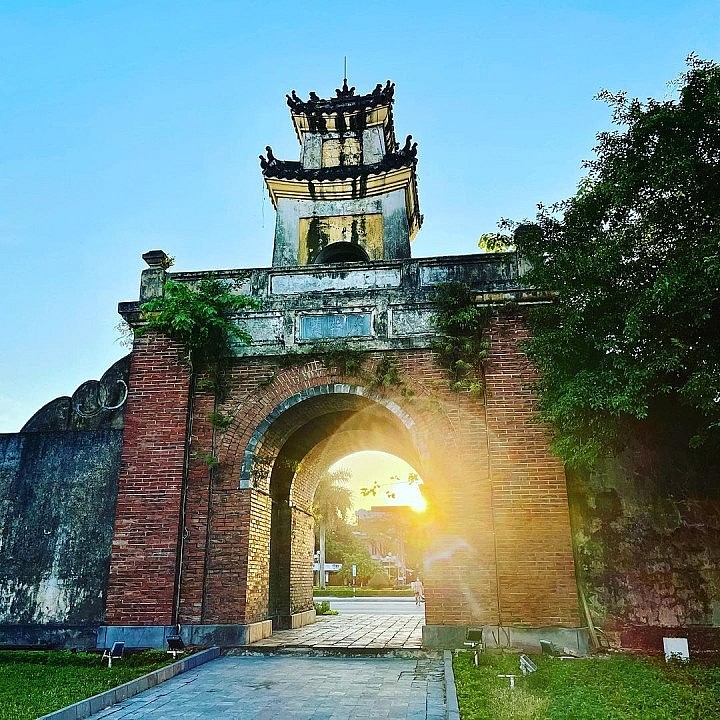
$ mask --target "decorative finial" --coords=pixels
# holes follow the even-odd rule
[[[290,95],[286,95],[287,103],[290,108],[294,108],[302,104],[302,100],[299,97],[293,88]]]
[[[384,99],[392,99],[394,92],[395,84],[388,80],[387,80],[386,84],[381,93]]]
[[[344,78],[344,81],[342,89],[336,89],[336,94],[338,98],[342,98],[349,97],[353,96],[355,92],[355,86],[348,88],[347,78]]]

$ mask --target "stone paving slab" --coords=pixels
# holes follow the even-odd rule
[[[422,628],[424,621],[423,616],[397,615],[351,614],[353,615],[318,616],[316,623],[293,630],[277,631],[270,637],[246,646],[250,649],[276,649],[284,647],[296,647],[324,649],[351,649],[420,650],[422,646]]]
[[[413,659],[383,658],[351,658],[274,655],[225,656],[92,716],[96,720],[261,720],[280,718],[291,720],[443,720],[446,716],[444,660],[440,655]]]

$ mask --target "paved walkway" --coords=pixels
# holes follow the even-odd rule
[[[403,597],[399,598],[375,597],[370,598],[358,597],[342,598],[330,597],[316,598],[316,601],[327,601],[333,610],[337,610],[342,614],[402,615],[415,615],[424,617],[424,605],[418,606],[413,597],[407,598]]]
[[[320,616],[315,623],[296,630],[280,631],[247,647],[246,654],[230,654],[190,671],[92,716],[93,720],[242,720],[266,720],[278,718],[291,720],[443,720],[446,716],[446,695],[444,663],[441,654],[421,653],[423,615],[390,615],[348,614],[336,616]]]
[[[275,655],[225,656],[170,680],[152,689],[92,716],[93,719],[118,720],[273,720],[279,718],[286,720],[443,720],[446,716],[445,688],[443,662],[441,657],[408,659],[388,658],[352,658]]]
[[[420,650],[422,643],[422,628],[425,618],[421,615],[384,615],[362,614],[343,614],[336,616],[318,616],[316,623],[294,630],[277,631],[269,638],[254,643],[248,647],[267,650],[289,647],[314,648],[318,650],[333,650],[346,649],[351,650]]]

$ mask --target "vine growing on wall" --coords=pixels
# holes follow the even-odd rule
[[[372,390],[383,390],[393,386],[402,388],[404,394],[411,394],[410,390],[405,388],[401,367],[395,358],[384,353],[371,369],[366,368],[366,351],[355,348],[345,341],[333,341],[314,344],[302,350],[289,350],[278,358],[279,368],[285,368],[302,365],[313,359],[319,360],[326,369],[336,368],[341,375],[354,376],[366,383]],[[265,388],[275,380],[276,374],[274,373],[257,383],[259,388]]]
[[[438,336],[432,342],[433,349],[437,352],[440,364],[447,370],[451,388],[455,391],[467,391],[474,395],[481,395],[484,389],[484,363],[488,355],[489,343],[487,336],[487,329],[490,319],[490,310],[486,307],[479,307],[476,302],[476,295],[467,284],[456,282],[439,284],[430,297],[435,305],[435,324]]]
[[[187,351],[187,360],[193,370],[204,366],[219,365],[231,352],[232,343],[247,344],[251,339],[248,333],[232,320],[232,315],[244,309],[255,309],[259,306],[256,300],[247,296],[234,293],[232,283],[211,277],[201,280],[193,286],[170,279],[164,284],[164,294],[145,303],[140,307],[146,324],[138,330],[142,333],[154,329],[183,344]]]
[[[233,315],[242,310],[258,308],[258,302],[252,298],[233,292],[233,283],[210,277],[201,280],[193,285],[169,279],[164,286],[164,294],[143,304],[141,310],[145,323],[136,332],[140,334],[155,330],[183,344],[186,350],[186,360],[189,364],[196,389],[213,391],[217,399],[223,394],[222,372],[231,353],[233,344],[249,344],[251,336],[233,320]],[[233,419],[215,410],[207,416],[214,430],[225,431]],[[219,462],[212,452],[197,452],[193,455],[213,470]]]

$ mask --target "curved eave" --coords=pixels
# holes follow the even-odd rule
[[[344,109],[335,111],[328,110],[318,111],[316,115],[291,109],[291,116],[298,141],[302,144],[302,134],[309,132],[318,132],[316,117],[322,117],[325,125],[325,131],[329,133],[346,131],[351,127],[359,126],[366,127],[381,125],[385,128],[388,135],[387,125],[392,125],[392,115],[390,102],[379,106],[348,110]],[[359,122],[355,118],[362,114],[364,118]],[[341,115],[343,120],[339,121]]]
[[[419,210],[416,173],[414,167],[406,167],[395,170],[354,178],[321,181],[272,178],[264,177],[273,206],[277,210],[278,202],[283,199],[294,200],[322,201],[345,200],[376,196],[399,190],[405,190],[405,196],[410,238],[412,240],[420,228],[422,220]]]
[[[264,177],[272,202],[276,208],[278,199],[335,200],[342,200],[376,196],[406,187],[412,183],[415,174],[413,167],[405,167],[397,169],[351,178],[325,180],[291,179]]]

